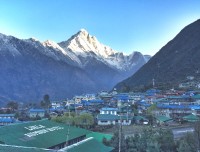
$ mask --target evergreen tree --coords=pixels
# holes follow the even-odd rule
[[[183,137],[181,138],[177,144],[177,148],[178,146],[177,151],[180,152],[196,152],[197,150],[197,146],[195,138],[193,133],[188,133]]]

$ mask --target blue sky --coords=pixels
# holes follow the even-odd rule
[[[0,33],[11,35],[24,39],[34,37],[42,41],[49,39],[58,42],[66,40],[71,36],[76,33],[82,28],[86,29],[90,34],[96,36],[99,41],[106,45],[107,45],[116,50],[130,53],[133,51],[139,51],[145,54],[153,55],[170,40],[174,38],[179,33],[182,28],[200,18],[200,0],[123,0],[0,0]]]

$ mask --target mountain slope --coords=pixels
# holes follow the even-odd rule
[[[133,52],[133,53],[129,55],[125,55],[121,52],[116,51],[109,47],[105,45],[100,43],[95,37],[89,34],[86,30],[83,29],[81,30],[66,41],[65,41],[58,43],[60,47],[64,49],[66,52],[70,52],[72,57],[72,55],[77,58],[74,58],[79,65],[79,67],[80,67],[86,71],[93,81],[97,82],[97,85],[102,89],[110,90],[108,89],[110,89],[117,83],[128,77],[134,73],[149,60],[149,57],[147,57],[143,56],[140,52]]]
[[[87,58],[92,58],[97,60],[116,70],[122,71],[126,71],[131,69],[133,66],[137,66],[137,64],[134,60],[139,53],[139,52],[133,52],[133,53],[129,55],[125,55],[121,52],[116,51],[109,47],[105,45],[100,43],[95,37],[89,34],[86,30],[82,29],[81,30],[66,41],[65,41],[58,43],[60,47],[64,49],[66,52],[70,52],[72,56],[72,54],[77,57],[76,58],[77,63],[82,64],[79,66],[87,66],[88,62]],[[143,60],[143,64],[144,64],[148,61],[148,57],[146,58],[140,53],[140,56],[137,57],[139,57]]]
[[[150,60],[147,64],[146,64],[132,76],[118,84],[116,87],[120,89],[124,86],[129,86],[130,88],[134,88],[143,85],[148,85],[152,84],[152,79],[155,79],[156,84],[163,83],[167,83],[172,85],[176,85],[181,82],[185,81],[187,76],[194,76],[197,81],[200,77],[199,73],[200,61],[199,59],[200,55],[200,20],[197,21],[187,26],[172,40],[168,43],[154,56]]]
[[[0,96],[6,100],[31,101],[37,101],[42,98],[44,94],[49,94],[53,98],[64,98],[69,97],[77,93],[83,93],[90,92],[96,89],[95,83],[93,82],[83,70],[79,68],[66,63],[62,61],[58,61],[40,52],[45,52],[46,48],[39,44],[40,43],[35,41],[29,40],[20,40],[16,38],[12,37],[8,37],[4,35],[0,35],[0,76],[1,74],[0,81]],[[76,87],[80,85],[81,83],[83,87]]]
[[[102,90],[109,90],[116,84],[132,74],[148,61],[148,57],[143,55],[139,52],[134,52],[129,55],[125,55],[122,53],[114,50],[109,47],[102,44],[94,37],[89,34],[86,30],[82,30],[72,36],[69,40],[58,43],[48,40],[43,43],[33,38],[24,40],[21,40],[11,36],[0,34],[0,84],[0,101],[16,100],[19,101],[36,101],[41,100],[44,94],[49,94],[52,99],[70,98],[74,95],[79,94],[96,92]]]

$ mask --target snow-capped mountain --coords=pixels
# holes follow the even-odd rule
[[[109,47],[102,44],[93,36],[90,35],[86,30],[82,29],[77,33],[78,34],[73,35],[70,39],[65,42],[62,42],[58,45],[60,45],[66,50],[70,49],[71,50],[77,55],[84,56],[84,57],[87,56],[93,52],[95,55],[104,57],[105,58],[106,58],[111,55],[115,53],[115,51]]]
[[[34,38],[26,39],[21,40],[11,36],[0,34],[0,84],[0,99],[8,100],[29,101],[38,101],[42,98],[44,94],[49,94],[52,99],[57,99],[71,97],[76,94],[88,93],[111,89],[115,84],[131,75],[147,62],[148,58],[137,51],[129,55],[125,55],[121,52],[116,51],[100,43],[95,37],[90,35],[86,30],[81,30],[66,41],[58,43],[48,40],[44,42],[41,42]]]
[[[85,58],[92,57],[102,62],[115,69],[122,71],[127,71],[131,69],[133,68],[131,67],[137,66],[136,60],[134,57],[139,52],[133,52],[132,54],[128,55],[124,55],[124,53],[116,51],[111,48],[110,47],[100,43],[97,39],[96,37],[90,35],[86,30],[82,29],[78,32],[78,33],[72,36],[69,40],[59,43],[60,46],[67,52],[72,52],[73,55],[77,56],[76,61],[80,63],[82,64],[80,65],[86,65],[88,61],[86,60],[81,60],[80,58],[84,57]],[[144,64],[149,60],[146,58],[141,53],[141,58],[144,58],[143,64]],[[135,61],[133,61],[133,57],[135,59]]]

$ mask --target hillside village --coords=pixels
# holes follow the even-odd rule
[[[48,108],[44,108],[44,107],[41,103],[37,105],[35,104],[24,105],[20,104],[16,107],[12,107],[13,105],[9,103],[4,107],[0,109],[1,113],[1,117],[0,121],[1,125],[6,125],[10,123],[15,123],[15,122],[40,119],[47,117],[47,112],[49,117],[58,117],[66,113],[73,112],[78,115],[86,113],[92,114],[98,125],[114,125],[120,123],[120,117],[121,117],[123,125],[140,124],[148,124],[152,122],[148,119],[149,115],[153,116],[155,121],[155,125],[170,125],[170,121],[167,120],[173,120],[174,123],[182,123],[185,121],[189,121],[189,122],[197,120],[200,113],[200,91],[185,91],[173,90],[173,89],[164,91],[155,89],[150,89],[145,92],[141,93],[137,92],[137,93],[132,92],[128,93],[119,93],[115,90],[111,92],[103,91],[97,94],[88,94],[77,96],[75,96],[71,99],[60,101],[51,101],[48,106]],[[196,116],[196,119],[192,120],[188,119],[187,115]],[[159,117],[165,118],[165,121],[160,120]]]
[[[90,134],[93,133],[101,136],[101,140],[97,142],[99,144],[109,151],[113,151],[113,148],[103,145],[102,141],[105,136],[109,136],[110,140],[114,132],[108,130],[113,129],[121,125],[126,137],[138,132],[133,128],[139,126],[143,127],[150,126],[154,128],[178,128],[187,126],[191,127],[190,132],[193,132],[192,125],[200,119],[200,90],[191,91],[173,90],[175,89],[167,90],[159,90],[154,88],[148,90],[145,92],[140,92],[118,93],[116,89],[110,92],[104,91],[94,94],[87,94],[73,97],[72,99],[57,101],[50,101],[50,97],[47,95],[44,96],[44,100],[39,104],[31,104],[27,105],[14,102],[9,102],[6,107],[1,107],[0,121],[0,125],[5,127],[0,127],[0,135],[1,133],[1,129],[10,128],[16,125],[19,126],[26,124],[30,127],[29,123],[36,127],[32,130],[43,129],[45,125],[40,125],[44,122],[51,126],[51,123],[57,123],[62,126],[64,125],[65,130],[67,131],[69,127],[79,127]],[[50,144],[46,147],[40,146],[38,148],[62,149],[65,148],[65,142],[68,140],[64,136],[65,140],[58,144]],[[77,139],[67,145],[73,145],[73,144],[89,138],[86,138],[87,134],[83,137],[78,135]],[[31,137],[45,133],[41,132],[34,132],[29,134]],[[174,134],[174,139],[182,137],[184,134]],[[56,129],[53,126],[53,130],[58,129],[58,124]],[[23,146],[17,143],[15,146]],[[129,131],[125,131],[128,126]],[[42,130],[46,133],[49,131]],[[73,128],[69,130],[73,132]],[[46,105],[45,100],[48,101]],[[95,140],[92,136],[92,140]],[[7,145],[10,145],[9,141]],[[1,142],[5,141],[0,140]]]

